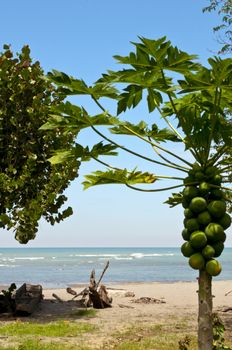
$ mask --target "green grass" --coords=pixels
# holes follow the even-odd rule
[[[179,349],[179,341],[184,339],[189,330],[184,327],[183,328],[177,323],[173,323],[171,328],[170,326],[165,324],[161,324],[151,325],[143,324],[139,326],[132,325],[126,329],[122,332],[118,332],[118,334],[115,334],[115,346],[112,348],[115,350],[170,350]],[[195,350],[197,347],[197,340],[195,334],[190,336],[191,342],[188,350]]]
[[[89,318],[96,317],[97,313],[96,309],[80,309],[78,310],[73,312],[70,316],[75,317],[85,317]]]
[[[87,347],[77,346],[68,346],[64,344],[60,343],[47,343],[36,340],[28,339],[21,344],[17,346],[13,347],[0,347],[0,350],[91,350],[91,349]]]
[[[85,332],[92,332],[95,328],[94,326],[87,323],[83,323],[66,321],[53,322],[44,324],[39,323],[25,322],[15,321],[17,322],[11,322],[4,324],[0,326],[0,335],[11,336],[23,336],[27,335],[34,336],[47,336],[54,337],[77,336]]]

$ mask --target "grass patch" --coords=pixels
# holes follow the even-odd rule
[[[72,345],[74,346],[66,346],[65,344],[59,343],[47,343],[36,340],[28,339],[21,344],[15,347],[0,347],[0,350],[78,350],[91,350],[91,349],[87,347],[77,346],[79,347]]]
[[[181,329],[181,325],[171,327],[167,324],[143,325],[138,326],[132,325],[126,329],[122,332],[115,334],[114,350],[168,350],[179,349],[179,341],[184,339],[187,333],[185,328]],[[197,339],[195,335],[191,334],[189,337],[191,341],[188,350],[195,350],[197,347]]]
[[[72,317],[85,317],[89,318],[96,317],[97,313],[96,309],[80,309],[76,311],[75,311],[72,313],[71,314]]]
[[[53,322],[45,324],[27,322],[23,322],[19,321],[7,323],[0,326],[0,335],[11,336],[29,336],[27,335],[36,336],[59,337],[72,336],[77,336],[80,334],[93,331],[95,328],[94,326],[87,323],[72,322],[64,320],[65,321]]]

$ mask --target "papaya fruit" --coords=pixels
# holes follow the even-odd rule
[[[208,271],[208,274],[212,276],[216,276],[219,275],[222,269],[221,265],[217,260],[213,259],[209,260],[206,264],[206,268],[205,266],[207,273]]]
[[[208,206],[208,210],[212,216],[213,215],[216,218],[222,218],[226,212],[226,205],[224,201],[220,200],[214,200],[210,202]]]
[[[198,250],[206,246],[207,242],[207,238],[206,234],[202,231],[195,231],[191,234],[190,238],[190,242],[192,247]]]
[[[202,270],[205,266],[205,260],[201,253],[194,253],[194,254],[190,256],[189,260],[189,264],[193,269],[197,269]]]
[[[195,213],[199,213],[203,211],[207,208],[207,204],[206,200],[202,197],[194,197],[191,201],[189,205],[189,208]]]

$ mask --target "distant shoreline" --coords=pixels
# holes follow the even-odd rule
[[[145,248],[139,247],[133,248],[70,248],[27,248],[0,248],[0,284],[5,286],[10,285],[13,281],[17,286],[26,283],[35,284],[40,284],[45,288],[64,288],[88,284],[91,271],[95,269],[97,281],[109,260],[109,266],[106,271],[103,278],[103,283],[107,285],[112,284],[124,284],[165,283],[172,284],[181,282],[195,282],[198,275],[198,271],[192,269],[188,264],[188,259],[183,257],[179,248],[164,248],[166,247],[153,248],[149,247]],[[232,259],[231,248],[226,248],[219,260],[222,265],[222,273],[214,280],[223,281],[228,281],[232,279],[231,271]]]

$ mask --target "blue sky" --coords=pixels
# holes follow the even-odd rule
[[[29,44],[33,58],[40,61],[45,72],[55,68],[78,78],[82,78],[91,84],[106,70],[118,68],[112,57],[116,54],[125,55],[133,49],[130,42],[138,41],[138,35],[154,39],[165,36],[181,49],[190,53],[198,54],[203,65],[207,62],[207,58],[219,49],[211,28],[220,22],[216,14],[202,14],[202,8],[208,5],[209,0],[119,0],[115,1],[99,0],[42,0],[38,1],[24,0],[9,0],[1,3],[0,38],[0,46],[11,43],[13,51],[19,51],[23,45]],[[27,245],[29,246],[178,246],[182,241],[181,236],[183,213],[180,207],[172,209],[162,203],[168,198],[168,193],[153,194],[136,192],[119,186],[101,186],[83,191],[81,184],[83,175],[99,168],[97,163],[84,164],[80,171],[79,179],[68,189],[67,194],[75,213],[72,217],[53,227],[42,221],[36,239]],[[144,164],[133,158],[123,155],[117,164],[132,169],[137,165],[144,170],[160,171]],[[15,241],[12,233],[5,231],[0,231],[1,246],[21,246]],[[93,143],[97,139],[91,134],[83,134],[79,140],[84,143]],[[148,112],[141,106],[137,111],[129,113],[139,119]],[[136,144],[135,140],[130,140],[130,146]],[[181,152],[180,148],[174,148],[173,152]],[[227,245],[231,246],[232,240],[228,239]],[[86,109],[90,102],[84,101]],[[142,151],[147,151],[142,147]]]

